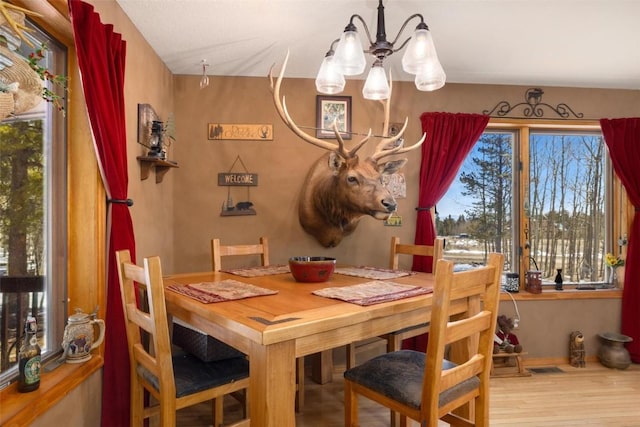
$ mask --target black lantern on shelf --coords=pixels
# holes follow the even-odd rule
[[[148,157],[155,157],[160,159],[164,159],[166,155],[163,146],[164,129],[163,122],[159,121],[152,121],[151,132],[149,140],[149,148]]]

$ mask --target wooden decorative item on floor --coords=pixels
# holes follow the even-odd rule
[[[504,377],[518,377],[531,376],[531,372],[525,369],[522,360],[522,356],[527,355],[527,352],[511,353],[501,351],[498,353],[493,353],[493,363],[491,371],[491,377],[497,378]]]
[[[583,334],[579,331],[573,331],[570,335],[570,365],[574,367],[585,368],[585,357],[584,338]]]

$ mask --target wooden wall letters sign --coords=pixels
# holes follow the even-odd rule
[[[208,140],[258,140],[273,141],[273,124],[236,124],[208,123]]]
[[[218,186],[258,186],[258,175],[254,173],[218,173]]]

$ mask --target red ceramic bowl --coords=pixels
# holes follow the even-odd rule
[[[332,275],[334,271],[336,262],[336,258],[325,257],[302,256],[298,257],[293,257],[289,259],[289,264],[290,270],[294,278],[299,282],[323,282],[328,280]]]

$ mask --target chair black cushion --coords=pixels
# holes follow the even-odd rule
[[[244,357],[231,358],[213,362],[204,362],[193,355],[181,352],[172,356],[176,390],[176,397],[181,397],[214,387],[249,377],[249,361]],[[137,371],[158,390],[159,386],[157,378],[147,370],[139,366]]]
[[[419,410],[421,403],[422,388],[425,365],[425,353],[411,350],[400,350],[375,357],[362,364],[344,372],[344,377],[351,381],[362,385],[392,399]],[[439,406],[442,406],[459,396],[479,386],[480,380],[474,377],[441,393],[439,399]],[[443,363],[443,370],[451,369],[457,365],[445,359]]]
[[[205,362],[211,362],[225,359],[241,357],[247,357],[242,352],[206,334],[200,332],[190,327],[184,326],[174,321],[173,328],[173,344],[194,355]]]

